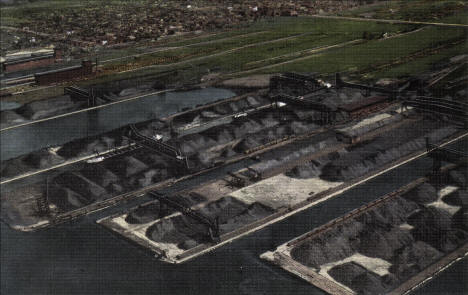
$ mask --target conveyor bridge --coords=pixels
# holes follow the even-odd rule
[[[326,105],[322,103],[314,101],[308,98],[308,96],[293,96],[281,93],[272,97],[273,100],[275,100],[277,105],[279,105],[279,102],[286,102],[287,104],[298,105],[306,108],[315,110],[320,112],[321,116],[320,121],[324,124],[332,123],[335,118],[335,112]]]
[[[183,214],[188,216],[200,223],[204,225],[208,228],[208,234],[212,242],[219,242],[220,235],[219,230],[219,219],[217,216],[214,220],[198,211],[192,209],[184,204],[180,203],[173,199],[168,196],[155,192],[150,192],[149,194],[160,202],[172,207]]]
[[[368,94],[365,96],[369,96],[371,91],[388,94],[393,98],[395,98],[400,95],[400,91],[398,90],[387,89],[385,88],[359,84],[346,82],[342,80],[342,79],[339,73],[335,73],[335,87],[337,88],[341,88],[345,87],[358,89],[365,90]]]
[[[137,144],[147,148],[158,153],[170,158],[183,165],[187,168],[189,168],[188,161],[187,157],[182,154],[180,150],[172,146],[165,143],[161,140],[157,140],[150,137],[144,135],[139,132],[134,124],[130,124],[130,139],[134,141]]]
[[[429,157],[433,158],[433,171],[435,172],[440,171],[441,166],[443,161],[451,163],[455,163],[459,162],[462,158],[468,159],[468,153],[465,152],[439,146],[435,144],[430,143],[429,139],[430,138],[426,137],[426,148]]]
[[[422,111],[427,112],[445,115],[447,115],[456,119],[461,120],[466,124],[468,117],[468,104],[457,101],[448,100],[448,99],[439,98],[423,96],[418,96],[407,99],[402,102],[404,107],[410,106]]]
[[[271,80],[270,88],[271,90],[276,89],[280,89],[284,86],[300,85],[304,88],[307,88],[309,92],[311,91],[315,91],[326,88],[325,86],[321,85],[319,81],[316,79],[316,75],[306,75],[297,73],[287,72],[280,75],[273,76]]]
[[[68,95],[72,98],[76,100],[82,101],[86,101],[88,102],[88,106],[91,107],[96,105],[96,98],[93,92],[89,92],[88,90],[75,86],[68,86],[64,88],[64,94]]]

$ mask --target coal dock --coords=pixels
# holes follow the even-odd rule
[[[131,209],[100,219],[98,223],[153,253],[158,259],[172,263],[181,263],[208,252],[229,242],[333,197],[388,170],[426,154],[428,142],[441,147],[466,136],[466,110],[464,101],[433,98],[430,107],[423,103],[427,96],[411,89],[410,83],[398,87],[386,88],[344,82],[338,74],[332,83],[325,82],[312,75],[286,73],[271,77],[270,87],[210,103],[160,118],[129,125],[97,136],[74,140],[60,146],[44,149],[2,162],[2,219],[14,229],[30,231],[64,222],[131,199],[142,198],[151,200]],[[194,184],[169,194],[163,190],[190,179]],[[197,179],[209,174],[213,176],[202,181]]]
[[[263,253],[261,257],[298,276],[330,294],[406,294],[421,286],[451,264],[468,255],[466,207],[466,157],[455,164],[450,164],[440,169],[435,164],[436,169],[427,176],[416,180],[385,196],[348,213],[293,240],[280,246],[275,251]]]

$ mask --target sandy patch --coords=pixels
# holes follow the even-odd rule
[[[260,203],[276,210],[279,208],[292,206],[305,200],[311,196],[342,184],[342,182],[331,182],[325,181],[317,177],[308,179],[302,179],[292,178],[282,174],[266,179],[236,191],[230,194],[231,196],[249,204],[256,202]]]
[[[411,230],[415,227],[407,223],[404,223],[398,226],[400,227],[398,228],[410,231]]]
[[[333,279],[327,272],[334,267],[345,263],[352,262],[356,263],[370,271],[375,273],[380,276],[383,276],[389,274],[388,270],[392,264],[385,260],[378,258],[374,258],[365,256],[359,253],[356,253],[346,258],[338,261],[325,264],[320,266],[319,274],[323,276],[346,289],[351,292],[354,293],[351,289]]]
[[[150,239],[146,236],[146,232],[148,228],[151,225],[147,225],[147,226],[141,228],[137,230],[132,232],[132,234],[141,239],[142,239],[148,243],[149,243],[162,250],[163,250],[166,256],[167,257],[171,259],[175,259],[176,256],[182,254],[185,250],[179,248],[176,244],[170,243],[156,242]]]
[[[247,77],[237,78],[226,80],[221,83],[222,86],[227,87],[236,87],[257,88],[264,88],[269,87],[271,75],[253,75]]]
[[[431,203],[427,204],[427,206],[431,206],[443,210],[447,211],[449,214],[453,215],[461,208],[460,206],[456,206],[450,205],[446,203],[442,200],[443,197],[448,195],[458,190],[460,188],[453,186],[448,186],[444,187],[440,190],[438,192],[438,199],[435,201]]]
[[[392,115],[386,113],[382,113],[365,119],[356,124],[352,126],[346,127],[339,130],[339,131],[344,132],[346,132],[360,128],[373,124],[373,123],[381,121],[390,117],[392,117]]]

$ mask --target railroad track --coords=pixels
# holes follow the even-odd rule
[[[35,84],[35,79],[33,75],[28,75],[24,76],[18,77],[2,80],[2,85],[6,85],[1,87],[1,90],[3,90],[19,86]]]

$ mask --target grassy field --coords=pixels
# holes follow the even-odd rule
[[[386,1],[377,5],[367,6],[348,11],[341,12],[337,15],[343,16],[366,17],[381,19],[409,20],[414,21],[436,22],[449,23],[468,24],[468,1],[452,0],[399,0],[397,1]]]
[[[155,53],[129,59],[127,66],[129,62],[133,68],[150,65],[167,64],[228,51],[234,49],[238,50],[236,57],[235,64],[229,63],[223,65],[224,68],[233,66],[237,69],[236,64],[241,64],[245,61],[251,61],[260,59],[269,58],[326,45],[334,44],[362,38],[365,31],[377,36],[381,35],[386,32],[393,33],[402,31],[409,28],[408,26],[357,22],[347,21],[332,21],[324,19],[302,18],[294,19],[280,19],[274,22],[257,24],[254,29],[260,33],[244,36],[235,36],[228,40],[222,41],[210,40],[214,43],[195,44],[203,40],[190,44],[186,44],[187,47]],[[118,66],[123,62],[119,61],[105,66],[109,71],[113,67]],[[178,46],[170,43],[166,46]],[[292,38],[285,40],[280,40],[284,38]],[[238,48],[249,46],[246,48]]]
[[[145,55],[130,59],[125,62],[120,61],[105,65],[103,72],[113,71],[124,64],[125,70],[146,66],[155,65],[154,69],[146,69],[141,72],[145,74],[152,71],[158,72],[158,65],[168,65],[172,63],[184,61],[188,62],[193,59],[216,54],[218,55],[198,61],[193,65],[209,69],[217,68],[226,72],[238,71],[264,65],[270,61],[277,62],[274,58],[282,58],[286,55],[294,55],[303,51],[329,45],[337,44],[362,38],[365,31],[376,38],[386,33],[395,34],[414,29],[414,26],[371,23],[335,20],[319,19],[305,17],[301,18],[278,18],[274,22],[264,21],[254,25],[249,32],[261,32],[255,35],[241,36],[235,36],[228,40],[198,45],[193,43],[187,47]],[[202,42],[202,39],[194,43]],[[174,46],[172,43],[166,46]],[[137,71],[132,73],[138,75]],[[287,40],[280,40],[287,37]]]
[[[429,71],[433,65],[459,55],[466,54],[467,48],[466,44],[460,44],[455,46],[439,51],[433,54],[415,59],[403,64],[391,67],[373,72],[368,73],[363,77],[368,80],[374,81],[380,78],[391,78],[408,77],[412,75]]]
[[[248,70],[249,74],[260,73],[273,73],[286,71],[307,72],[316,72],[326,75],[341,72],[356,74],[365,79],[406,76],[429,70],[432,64],[466,52],[466,43],[467,29],[409,25],[397,25],[375,22],[367,22],[307,17],[281,18],[266,19],[245,27],[222,32],[210,32],[198,37],[187,37],[181,36],[165,40],[163,44],[155,44],[149,47],[141,45],[108,53],[107,57],[115,58],[127,54],[137,54],[159,50],[163,51],[127,58],[104,64],[96,78],[77,82],[82,85],[100,84],[120,80],[150,78],[164,75],[167,82],[195,82],[208,73],[219,72],[222,77],[243,76],[242,72]],[[319,48],[338,44],[342,46],[325,50]],[[436,1],[426,1],[414,0],[415,3],[424,2],[432,5]],[[444,20],[459,17],[459,15],[444,16]],[[351,41],[358,41],[353,44],[347,44]],[[377,12],[381,7],[375,5]],[[170,76],[165,73],[173,71]]]
[[[173,68],[187,71],[195,76],[203,74],[214,68],[224,73],[235,73],[240,71],[258,68],[258,73],[270,73],[286,71],[311,72],[318,72],[326,75],[335,72],[352,72],[370,68],[369,71],[373,71],[372,67],[407,59],[416,53],[431,54],[432,49],[442,46],[451,47],[450,42],[462,42],[466,37],[466,30],[461,28],[426,27],[418,31],[385,39],[364,40],[359,44],[330,50],[315,54],[308,55],[307,50],[323,46],[331,45],[362,38],[364,31],[370,32],[377,37],[386,32],[390,34],[397,34],[415,28],[401,25],[396,25],[334,20],[313,19],[307,18],[295,18],[278,21],[278,27],[288,28],[283,31],[279,31],[277,35],[265,34],[265,39],[252,39],[243,44],[242,40],[235,39],[203,48],[196,46],[173,52],[166,52],[156,56],[170,58],[175,53],[189,54],[177,61],[189,60],[195,56],[202,56],[230,49],[236,46],[244,46],[250,42],[276,37],[283,37],[306,32],[310,34],[283,41],[272,43],[256,45],[190,63],[183,64]],[[168,69],[155,66],[132,72],[123,74],[121,78],[150,75]],[[421,60],[418,68],[426,68],[439,54],[431,58]],[[456,46],[457,50],[447,52],[448,56],[453,52],[461,53],[466,46],[464,43]],[[296,24],[296,26],[284,25],[286,24]],[[293,61],[297,58],[302,58],[298,61]]]
[[[288,64],[270,68],[263,72],[299,71],[300,72],[314,71],[326,74],[337,72],[343,72],[356,71],[371,66],[376,66],[380,64],[384,64],[415,53],[422,50],[434,48],[450,41],[461,40],[466,38],[466,29],[451,29],[435,27],[428,27],[418,32],[392,38],[379,40],[372,40],[363,44],[342,48],[321,54],[313,55],[309,58],[298,62],[293,62]]]

